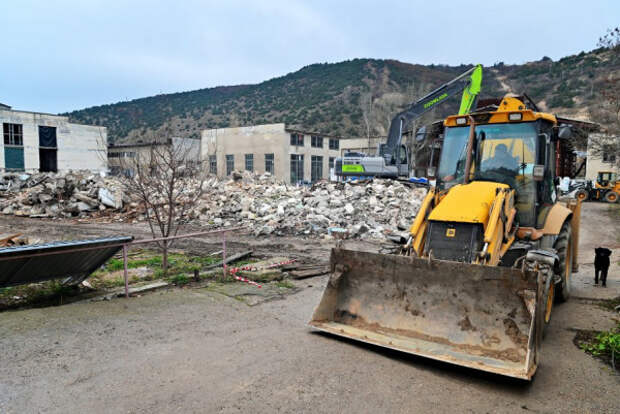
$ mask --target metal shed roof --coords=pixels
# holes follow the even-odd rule
[[[84,240],[64,241],[41,244],[0,248],[0,288],[49,280],[66,278],[68,283],[78,283],[82,281],[120,250],[124,244],[132,241],[134,237],[128,236],[115,237]]]

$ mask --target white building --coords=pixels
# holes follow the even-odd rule
[[[586,162],[586,171],[585,178],[589,180],[596,180],[599,172],[609,172],[620,173],[620,171],[617,166],[616,157],[614,150],[600,155],[594,155],[590,147],[590,140],[588,142],[588,150]],[[618,137],[607,137],[601,134],[592,134],[590,139],[596,139],[598,141],[605,140],[609,140],[610,146],[615,149],[619,145],[612,140],[618,140]]]
[[[3,139],[0,144],[0,171],[51,172],[57,171],[82,170],[107,171],[107,131],[105,127],[85,125],[70,123],[66,116],[15,110],[6,105],[0,104],[0,124],[2,125]]]

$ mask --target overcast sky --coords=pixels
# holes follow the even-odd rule
[[[289,0],[221,1],[173,0],[54,0],[2,0],[0,72],[0,101],[19,109],[54,113],[159,94],[223,85],[254,83],[295,71],[306,65],[319,62],[335,62],[355,58],[390,58],[412,63],[479,63],[490,65],[496,62],[520,63],[548,56],[554,59],[595,48],[598,38],[609,28],[620,25],[620,0],[540,0],[531,2],[419,0],[387,1]]]

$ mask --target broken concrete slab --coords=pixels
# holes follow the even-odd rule
[[[128,291],[130,296],[132,295],[144,293],[150,291],[169,286],[169,283],[164,281],[157,281],[159,282],[150,283],[145,285],[139,286],[131,286]],[[124,289],[113,294],[119,297],[125,295]]]
[[[323,266],[316,266],[311,268],[295,270],[289,273],[292,279],[301,279],[327,274],[330,270],[328,264]]]
[[[213,269],[220,267],[222,267],[225,262],[226,264],[240,260],[252,255],[253,251],[249,250],[250,251],[246,251],[232,255],[227,257],[225,261],[219,261],[219,262],[205,267],[204,270],[208,270]]]
[[[227,283],[211,282],[205,289],[209,291],[224,295],[233,298],[242,302],[249,306],[254,306],[269,301],[283,299],[288,295],[298,292],[300,289],[296,287],[280,287],[277,282],[263,284],[261,288],[251,285],[243,283]]]

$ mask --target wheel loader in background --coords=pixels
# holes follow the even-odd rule
[[[570,138],[571,126],[559,125],[555,115],[539,112],[532,101],[506,94],[496,109],[446,117],[444,142],[435,186],[429,190],[398,254],[378,254],[334,248],[331,253],[329,281],[309,325],[325,332],[454,364],[527,380],[531,379],[537,368],[543,331],[550,320],[554,302],[569,299],[571,272],[576,271],[580,210],[580,200],[557,201],[556,187],[563,163],[562,141]]]
[[[597,178],[595,182],[588,181],[584,188],[577,190],[575,197],[582,201],[605,201],[609,203],[616,203],[620,195],[620,181],[617,177],[616,173],[609,171],[601,171],[597,173]]]

